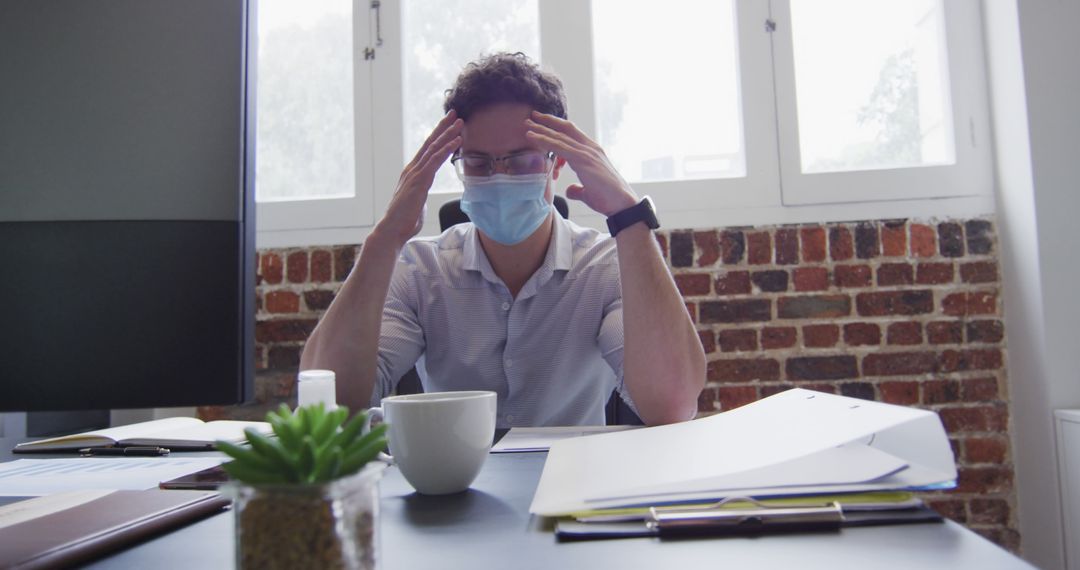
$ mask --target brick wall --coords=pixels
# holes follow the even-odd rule
[[[658,237],[709,359],[707,384],[698,401],[701,414],[728,410],[794,386],[935,410],[942,416],[956,455],[960,476],[957,490],[925,497],[940,512],[1013,551],[1019,551],[1009,418],[999,267],[994,226],[986,219],[926,223],[912,220],[659,232]],[[279,401],[295,401],[293,387],[301,346],[354,262],[356,246],[260,251],[258,269],[256,345],[256,402],[239,408],[201,408],[203,417],[259,418]]]

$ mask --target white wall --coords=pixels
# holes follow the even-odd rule
[[[1063,540],[1052,409],[1080,405],[1080,345],[1074,323],[1080,322],[1080,307],[1071,293],[1080,273],[1070,253],[1077,241],[1071,232],[1080,209],[1080,194],[1076,190],[1080,174],[1080,159],[1075,138],[1080,132],[1080,113],[1076,108],[1080,86],[1080,69],[1073,54],[1080,52],[1080,40],[1071,28],[1080,18],[1080,2],[985,0],[984,7],[997,157],[998,203],[1011,397],[1020,530],[1024,557],[1041,568],[1064,568]]]

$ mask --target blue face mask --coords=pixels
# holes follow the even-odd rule
[[[461,202],[461,208],[478,228],[491,238],[504,245],[514,245],[524,240],[538,228],[550,213],[550,205],[544,198],[547,182],[547,173],[523,175],[509,175],[500,173],[490,176],[464,176],[464,192]]]

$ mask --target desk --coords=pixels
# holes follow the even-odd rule
[[[733,568],[819,568],[833,570],[844,568],[906,569],[917,568],[1032,568],[1025,562],[956,523],[845,529],[838,534],[826,534],[678,540],[630,539],[556,544],[552,531],[527,512],[547,454],[525,453],[491,455],[470,491],[446,497],[428,497],[415,494],[396,469],[389,469],[381,485],[381,549],[383,570],[512,568],[516,569],[689,568],[705,565]],[[232,568],[234,552],[232,512],[224,512],[90,564],[88,568],[154,568]]]

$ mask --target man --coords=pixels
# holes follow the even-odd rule
[[[641,200],[610,164],[602,149],[567,120],[562,83],[520,54],[495,54],[467,66],[446,96],[446,114],[404,170],[391,203],[363,245],[357,263],[305,346],[300,369],[324,368],[336,371],[339,400],[354,409],[375,405],[420,358],[425,391],[484,389],[498,393],[498,426],[603,424],[603,405],[615,388],[648,425],[692,419],[705,374],[705,357],[696,332],[651,231],[656,225],[650,202]],[[424,207],[436,170],[450,158],[465,186],[461,204],[474,223],[457,225],[434,238],[414,238],[422,226]],[[554,214],[552,182],[568,164],[581,180],[565,193],[608,218],[615,237],[578,226]]]

